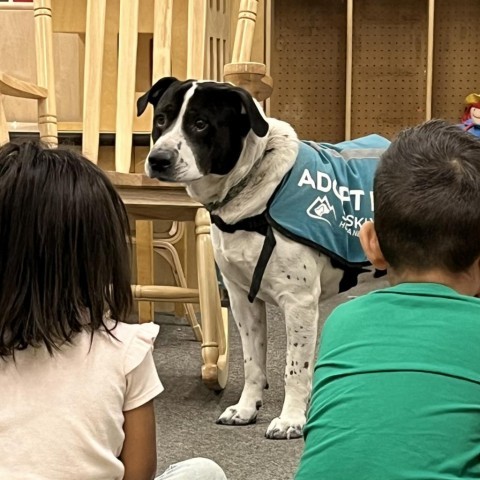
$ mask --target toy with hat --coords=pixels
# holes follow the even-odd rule
[[[465,103],[466,105],[461,120],[465,131],[468,131],[476,136],[480,137],[480,94],[474,93],[470,93],[465,99]]]

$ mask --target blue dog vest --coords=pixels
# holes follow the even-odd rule
[[[284,178],[270,200],[264,213],[231,225],[225,224],[218,216],[212,215],[212,220],[221,230],[231,233],[237,230],[256,231],[266,236],[254,273],[248,298],[252,303],[258,291],[264,271],[275,246],[274,229],[287,237],[314,248],[330,257],[333,265],[346,271],[340,287],[341,292],[356,285],[356,277],[369,262],[365,257],[358,238],[360,228],[363,223],[373,218],[373,178],[380,156],[390,144],[388,140],[378,135],[371,135],[361,138],[336,144],[305,142],[300,142],[298,155],[294,165]]]
[[[289,237],[318,249],[348,268],[369,265],[361,246],[358,237],[361,224],[373,218],[373,179],[379,158],[390,142],[386,139],[377,135],[370,135],[362,138],[333,145],[325,143],[304,142],[300,143],[298,156],[293,167],[283,180],[269,204],[266,217],[272,227]]]

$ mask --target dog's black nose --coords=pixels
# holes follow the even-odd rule
[[[176,153],[171,150],[154,150],[150,152],[148,157],[148,161],[152,170],[157,171],[163,171],[168,169],[173,163],[176,157]]]

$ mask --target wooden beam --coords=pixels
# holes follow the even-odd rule
[[[433,64],[434,42],[434,16],[435,0],[429,0],[428,13],[428,29],[427,52],[427,65],[426,88],[426,101],[425,116],[426,120],[430,120],[432,117],[432,102],[433,80]]]
[[[48,95],[48,90],[45,88],[32,83],[26,82],[4,73],[0,72],[0,93],[9,96],[31,99],[45,99]]]
[[[46,88],[47,92],[47,97],[39,100],[38,107],[38,118],[40,137],[43,141],[53,146],[58,144],[57,121],[57,117],[53,55],[53,44],[52,21],[51,0],[34,0],[35,43],[37,70],[37,82],[40,87]]]
[[[126,173],[130,172],[132,153],[132,138],[134,114],[135,92],[135,82],[137,55],[138,33],[138,20],[139,0],[120,0],[119,45],[118,57],[117,96],[116,129],[117,133],[115,151],[115,163],[116,171]]]
[[[136,300],[145,301],[158,301],[182,303],[199,303],[199,293],[198,289],[187,288],[172,286],[144,285],[132,285],[132,291]]]
[[[346,86],[345,109],[345,140],[350,140],[351,138],[352,103],[352,80],[353,58],[353,0],[348,0],[347,5],[347,25],[346,34],[347,38],[346,43]]]
[[[188,0],[188,41],[187,78],[196,79],[204,79],[204,74],[205,45],[206,41],[206,26],[207,0]]]
[[[100,125],[101,103],[101,96],[103,72],[103,60],[105,32],[106,0],[87,0],[87,8],[85,50],[83,117],[83,130],[82,153],[93,162],[97,164],[98,158]]]

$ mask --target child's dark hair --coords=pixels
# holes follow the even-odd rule
[[[128,315],[132,304],[130,280],[130,254],[127,239],[129,235],[128,218],[123,203],[105,174],[96,166],[79,154],[63,148],[51,149],[40,143],[30,141],[18,145],[9,143],[0,148],[0,357],[12,356],[18,350],[45,345],[51,355],[63,342],[71,342],[74,336],[84,328],[93,331],[105,325],[104,317],[108,310],[115,321],[124,321]]]
[[[386,259],[393,269],[413,268],[417,270],[439,268],[453,272],[460,272],[468,268],[480,255],[480,141],[475,136],[464,132],[458,127],[441,120],[433,120],[401,132],[383,155],[376,173],[374,182],[375,226],[381,250]]]

